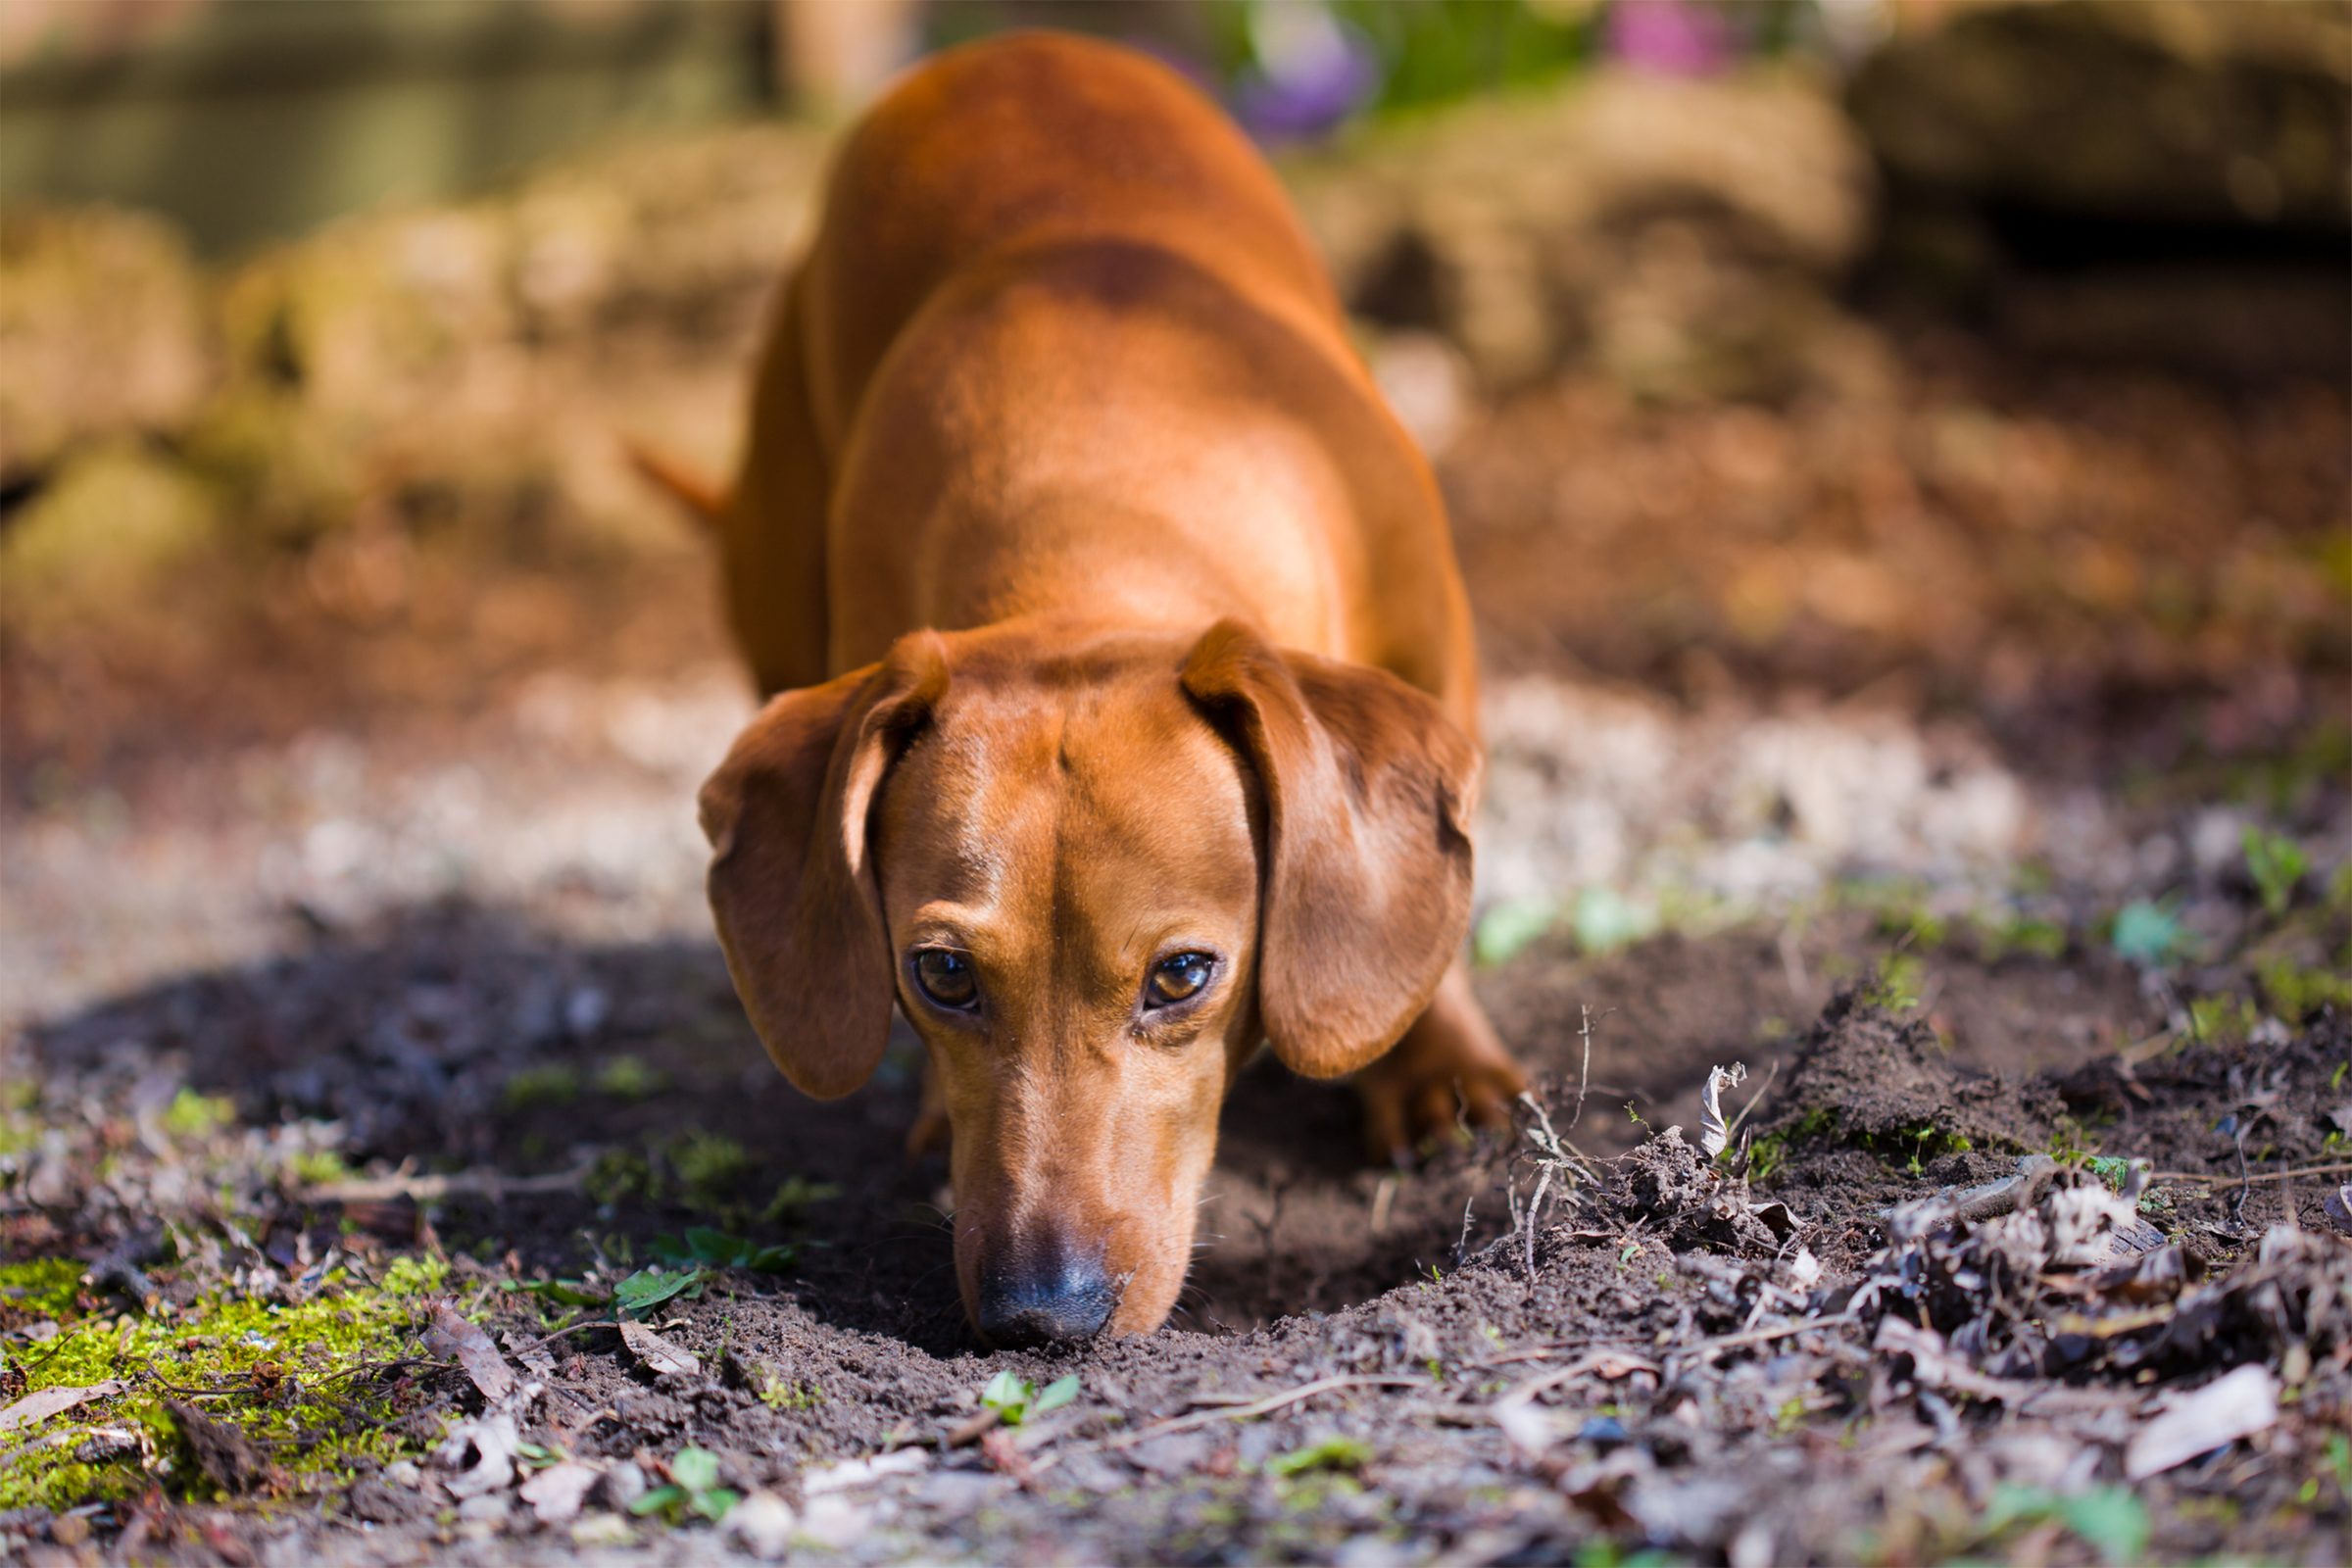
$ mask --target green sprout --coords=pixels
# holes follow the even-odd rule
[[[1333,1436],[1316,1443],[1271,1457],[1266,1464],[1266,1473],[1277,1478],[1290,1478],[1317,1471],[1358,1471],[1373,1458],[1373,1450],[1369,1444],[1359,1438]]]
[[[1081,1391],[1080,1379],[1074,1374],[1063,1377],[1040,1389],[1014,1372],[1006,1370],[996,1375],[981,1391],[979,1396],[983,1408],[994,1411],[1006,1426],[1018,1426],[1031,1417],[1043,1415],[1072,1402]]]
[[[2293,839],[2247,826],[2241,840],[2247,872],[2259,895],[2265,910],[2274,920],[2283,916],[2292,901],[2295,892],[2309,868],[2308,855]]]
[[[629,1505],[630,1514],[639,1517],[659,1515],[673,1526],[690,1513],[715,1524],[723,1520],[741,1498],[735,1491],[718,1486],[719,1473],[717,1456],[695,1446],[680,1449],[668,1462],[669,1483],[647,1491]]]
[[[795,1260],[795,1250],[791,1246],[761,1244],[710,1227],[690,1227],[680,1239],[662,1238],[653,1243],[653,1250],[665,1261],[679,1265],[698,1264],[720,1269],[738,1269],[772,1274],[785,1272]]]

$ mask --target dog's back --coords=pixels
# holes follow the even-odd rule
[[[1230,614],[1256,622],[1280,643],[1386,668],[1438,696],[1467,733],[1476,729],[1467,616],[1433,478],[1372,385],[1320,263],[1267,165],[1217,108],[1173,71],[1127,49],[1056,34],[1019,34],[945,53],[913,71],[863,119],[838,155],[815,240],[793,283],[759,383],[750,453],[728,523],[729,592],[738,630],[766,688],[807,684],[874,660],[903,632],[1079,612],[1119,626],[1201,625]]]
[[[825,386],[854,401],[894,338],[943,280],[983,270],[995,260],[1054,246],[1124,245],[1182,256],[1266,308],[1344,341],[1344,322],[1315,253],[1263,161],[1226,119],[1178,74],[1133,51],[1064,34],[1021,33],[944,53],[909,74],[865,117],[842,148],[828,187],[821,243],[811,255],[809,287],[833,306],[811,324],[811,347]],[[837,433],[847,409],[829,409],[819,416]]]

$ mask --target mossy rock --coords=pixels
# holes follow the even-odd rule
[[[2342,172],[2352,160],[2352,12],[2339,5],[2282,0],[2053,0],[1964,8],[1945,24],[1898,36],[1866,62],[1850,89],[1851,108],[1879,159],[1897,178],[1925,187],[2113,218],[2230,223],[2279,223],[2341,229],[2352,223],[2352,196]]]
[[[0,479],[14,480],[43,469],[73,445],[143,431],[174,431],[190,418],[214,379],[215,366],[206,331],[200,277],[177,231],[154,217],[101,208],[69,210],[21,210],[0,214]]]
[[[133,441],[95,446],[77,453],[26,503],[0,540],[0,624],[15,634],[34,636],[117,612],[125,604],[156,604],[190,563],[218,549],[221,539],[221,514],[218,493],[185,468]]]

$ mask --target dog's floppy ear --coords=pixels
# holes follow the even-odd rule
[[[1266,1033],[1286,1065],[1307,1076],[1331,1076],[1361,1067],[1391,1047],[1429,1002],[1466,933],[1472,878],[1471,825],[1481,769],[1479,753],[1430,697],[1384,672],[1273,647],[1244,624],[1228,620],[1213,626],[1190,652],[1182,676],[1183,687],[1238,744],[1258,776],[1266,810],[1257,986]]]
[[[867,1080],[884,1051],[894,994],[894,974],[876,872],[868,854],[868,816],[889,764],[926,720],[948,681],[944,650],[936,634],[918,633],[901,640],[884,662],[822,685],[784,693],[763,708],[700,793],[701,821],[713,853],[708,880],[709,897],[735,988],[772,1059],[795,1086],[815,1099],[839,1098]]]

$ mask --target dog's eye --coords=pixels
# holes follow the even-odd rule
[[[965,955],[944,949],[922,949],[915,954],[912,966],[917,986],[932,1003],[951,1010],[963,1010],[973,1005],[978,998],[977,976],[969,959]]]
[[[1160,960],[1152,971],[1147,987],[1146,1007],[1159,1007],[1183,1002],[1200,993],[1208,984],[1214,969],[1214,958],[1208,954],[1188,951]]]

